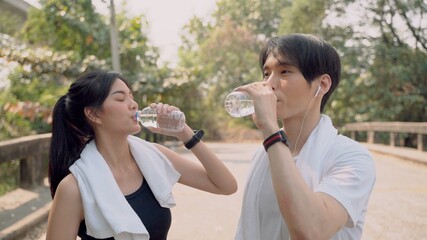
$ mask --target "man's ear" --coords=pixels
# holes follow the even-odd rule
[[[329,75],[330,74],[323,74],[322,76],[321,74],[319,85],[322,89],[321,90],[323,94],[322,95],[322,96],[328,92],[332,84],[332,81]]]
[[[101,119],[99,117],[97,113],[97,110],[93,108],[89,107],[85,107],[84,110],[85,115],[88,120],[93,123],[97,123],[99,124],[101,123]]]

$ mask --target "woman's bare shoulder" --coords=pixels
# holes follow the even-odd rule
[[[80,193],[77,180],[76,179],[72,174],[68,174],[67,176],[63,178],[59,184],[55,194],[55,196],[59,194],[62,197],[69,200],[80,200]]]

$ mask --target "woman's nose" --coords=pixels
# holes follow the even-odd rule
[[[138,103],[134,100],[132,98],[131,102],[130,107],[132,109],[138,109]]]

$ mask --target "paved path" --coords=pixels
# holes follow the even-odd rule
[[[427,160],[427,153],[412,154],[418,156],[418,162],[413,158],[409,161],[387,155],[377,153],[378,151],[389,152],[387,148],[382,149],[377,146],[373,155],[376,163],[377,175],[377,181],[370,202],[366,222],[365,231],[362,240],[392,240],[396,239],[415,240],[427,240],[427,164],[422,160]],[[250,159],[259,144],[249,143],[228,144],[224,143],[209,143],[210,147],[220,156],[235,175],[238,181],[239,189],[237,193],[230,196],[220,196],[203,192],[178,184],[174,190],[177,206],[172,209],[173,220],[168,240],[232,240],[239,216],[244,185],[250,165]],[[42,234],[33,234],[19,240],[45,239]],[[195,159],[188,151],[181,149],[176,150],[190,158]],[[46,226],[42,224],[38,231],[42,230]],[[405,155],[404,150],[399,153]]]
[[[382,150],[377,146],[373,155],[375,160],[377,173],[377,182],[372,194],[367,215],[365,231],[362,240],[422,240],[427,239],[427,165],[405,160],[387,155],[377,153]],[[177,240],[199,239],[208,240],[232,240],[234,235],[240,211],[243,190],[245,181],[250,165],[250,159],[258,144],[234,144],[212,143],[211,146],[218,155],[226,161],[227,165],[235,175],[238,181],[239,189],[237,193],[231,196],[217,196],[205,193],[181,186],[176,187],[177,206],[173,209],[174,219],[170,234],[170,240]],[[387,152],[389,148],[384,148],[383,151]]]
[[[387,240],[391,239],[418,240],[427,240],[427,165],[415,163],[382,154],[374,154],[377,172],[377,181],[370,200],[367,216],[364,239],[369,240]]]
[[[172,210],[173,216],[173,221],[168,240],[222,240],[233,239],[241,208],[241,201],[243,197],[243,191],[252,156],[258,146],[257,144],[236,144],[210,143],[210,147],[219,155],[220,159],[223,159],[236,178],[238,182],[239,189],[234,195],[226,196],[216,195],[196,190],[179,184],[174,191],[177,204]],[[194,159],[193,155],[189,154],[183,154]]]

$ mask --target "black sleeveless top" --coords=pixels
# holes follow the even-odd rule
[[[171,223],[171,212],[169,208],[162,208],[155,198],[148,184],[144,180],[140,188],[135,192],[129,195],[125,196],[126,199],[142,221],[150,236],[150,240],[166,240],[167,236]],[[82,240],[98,240],[88,235],[87,236],[85,221],[83,220],[80,225],[78,235]],[[111,237],[106,240],[112,240],[115,238]]]

